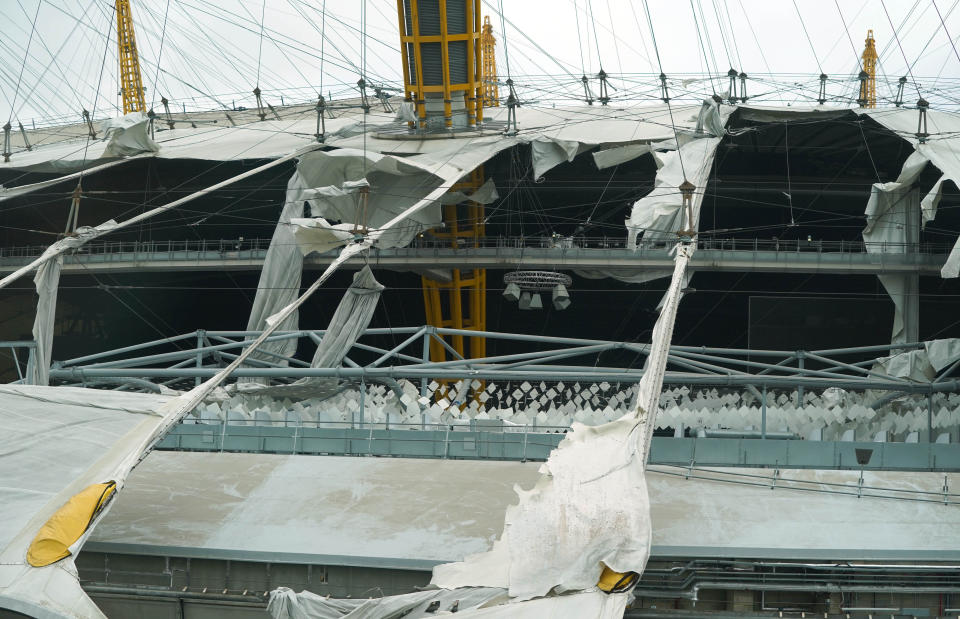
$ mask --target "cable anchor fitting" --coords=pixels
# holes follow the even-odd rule
[[[161,97],[161,102],[164,108],[164,113],[165,121],[169,129],[171,130],[175,128],[175,123],[170,110],[169,104],[169,100],[165,97]]]
[[[518,131],[516,115],[516,109],[520,104],[514,87],[513,80],[509,78],[506,81],[509,91],[507,102],[508,113],[507,124],[504,134],[508,136],[513,136],[517,135]]]
[[[738,71],[732,68],[728,70],[729,85],[728,100],[731,105],[735,105],[738,101],[737,90],[737,80],[739,76]]]
[[[903,105],[904,90],[907,80],[908,79],[904,76],[898,79],[898,88],[895,101],[895,106],[899,108]]]
[[[661,90],[661,98],[664,103],[669,103],[670,99],[668,91],[667,82],[667,77],[663,72],[659,75]]]
[[[371,108],[366,90],[366,83],[362,77],[358,80],[357,85],[361,95],[361,107],[365,113],[363,114],[368,114]]]
[[[84,109],[82,112],[83,119],[87,125],[88,130],[88,134],[91,139],[96,139],[97,134],[94,128],[90,114],[88,110]]]
[[[746,84],[748,77],[744,72],[740,72],[738,77],[740,81],[740,100],[745,103],[748,100]]]
[[[29,141],[28,136],[24,127],[22,123],[18,121],[19,129],[27,151],[32,151],[32,146]]]
[[[918,122],[918,127],[916,135],[919,143],[923,144],[929,136],[927,122],[927,112],[929,108],[929,103],[924,99],[922,98],[917,101],[917,108],[919,113]]]
[[[609,85],[607,79],[607,75],[603,69],[601,68],[597,76],[600,83],[598,101],[603,105],[607,105],[611,99],[609,95]]]
[[[321,95],[318,99],[315,109],[317,114],[317,126],[315,136],[317,142],[322,143],[325,139],[325,112],[326,106],[324,97]]]
[[[584,88],[585,97],[585,101],[588,105],[592,105],[594,101],[592,94],[589,87],[589,79],[584,75],[580,78]]]
[[[385,112],[392,113],[395,111],[390,102],[390,94],[383,86],[374,86],[375,98],[379,100],[381,103]]]
[[[820,105],[824,105],[826,101],[826,82],[828,77],[825,73],[821,73],[819,77],[820,84],[819,89],[818,99],[817,100]]]
[[[4,163],[8,163],[12,154],[11,151],[11,141],[10,136],[12,127],[9,121],[3,126],[4,135],[3,148],[3,159]]]
[[[258,111],[257,113],[259,117],[260,121],[264,121],[267,114],[264,110],[264,108],[261,96],[261,91],[257,85],[253,91],[256,101]]]

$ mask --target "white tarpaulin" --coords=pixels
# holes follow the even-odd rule
[[[0,487],[3,491],[0,533],[0,607],[11,608],[32,616],[56,616],[100,619],[102,614],[83,592],[76,579],[76,570],[71,556],[45,567],[31,567],[26,561],[27,549],[40,527],[72,496],[89,485],[114,480],[120,486],[144,444],[148,444],[163,420],[160,412],[171,399],[166,396],[60,387],[0,386]],[[73,548],[74,554],[92,530],[92,525]]]

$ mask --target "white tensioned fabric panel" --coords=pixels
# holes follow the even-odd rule
[[[192,128],[188,122],[178,122],[175,129],[156,131],[154,141],[160,148],[155,157],[167,159],[197,159],[211,161],[231,161],[280,158],[316,142],[314,135],[316,128],[315,117],[298,116],[292,119],[257,121],[237,126],[205,124]],[[37,145],[30,151],[14,153],[9,163],[0,163],[0,169],[5,169],[41,172],[73,172],[89,165],[91,161],[101,159],[105,160],[117,155],[108,150],[108,141],[103,139],[89,140],[83,137],[45,145]],[[357,131],[361,124],[362,114],[357,111],[326,120],[327,138],[332,139],[339,135],[348,135]],[[392,116],[372,110],[367,119],[367,124],[392,122]],[[111,123],[122,123],[122,119],[111,119]]]
[[[35,616],[43,609],[50,616],[77,617],[103,617],[98,608],[86,597],[76,580],[76,572],[70,557],[45,567],[35,568],[26,564],[26,550],[40,527],[72,496],[90,484],[115,480],[120,487],[129,469],[131,452],[150,438],[163,420],[159,411],[171,399],[164,396],[58,387],[2,386],[0,390],[0,425],[4,430],[0,437],[0,538],[0,607],[11,608]],[[74,546],[82,545],[86,535]]]

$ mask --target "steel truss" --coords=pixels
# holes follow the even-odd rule
[[[351,382],[405,379],[420,383],[425,394],[427,382],[437,380],[605,382],[627,384],[638,383],[649,348],[649,344],[419,326],[368,329],[347,354],[340,368],[312,368],[303,360],[270,353],[271,361],[251,359],[233,375],[267,377],[282,381],[307,377],[335,378]],[[849,390],[878,390],[898,394],[931,394],[960,391],[960,381],[954,376],[960,361],[947,368],[927,384],[885,375],[871,370],[876,358],[923,347],[918,343],[807,351],[790,351],[671,346],[665,384],[676,385],[798,390],[837,387]],[[161,382],[185,384],[211,376],[239,355],[259,331],[198,331],[53,363],[50,374],[51,380],[89,385],[119,383],[131,388],[159,390]],[[466,359],[444,340],[459,336],[509,342],[531,349],[526,352]],[[301,330],[275,333],[269,341],[294,339],[320,342],[324,330]],[[431,344],[442,346],[451,359],[440,361],[431,360]],[[388,337],[400,342],[389,348],[380,343]]]

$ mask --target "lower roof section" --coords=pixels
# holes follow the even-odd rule
[[[505,507],[515,500],[513,484],[529,488],[538,476],[537,463],[225,453],[154,452],[135,471],[113,509],[97,529],[85,549],[93,551],[407,569],[423,569],[485,550],[501,532]],[[861,487],[859,472],[830,470],[692,469],[654,465],[647,476],[652,505],[654,557],[740,557],[801,560],[960,561],[960,510],[949,490],[960,484],[960,474],[866,471]]]

